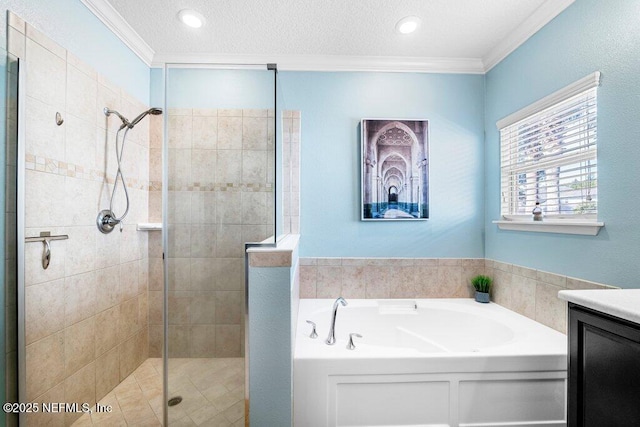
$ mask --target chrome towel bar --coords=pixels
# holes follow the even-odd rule
[[[25,238],[25,242],[42,242],[44,246],[43,250],[42,259],[42,265],[43,269],[47,269],[50,263],[51,256],[51,252],[50,241],[55,240],[64,240],[68,239],[68,235],[59,235],[51,236],[51,232],[40,232],[40,236],[36,237],[29,237]]]

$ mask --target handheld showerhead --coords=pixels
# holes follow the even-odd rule
[[[127,126],[130,128],[132,128],[137,124],[145,117],[149,114],[153,115],[157,115],[162,114],[162,109],[160,108],[150,108],[139,115],[130,122]]]

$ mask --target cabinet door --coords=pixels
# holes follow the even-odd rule
[[[640,329],[638,325],[576,306],[571,303],[569,318],[569,343],[570,347],[569,368],[569,412],[568,416],[569,426],[599,427],[632,426],[640,425]]]

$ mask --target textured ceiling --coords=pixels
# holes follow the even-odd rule
[[[483,58],[543,4],[552,0],[134,0],[108,0],[113,7],[150,46],[158,54],[283,55],[324,55],[453,58]],[[185,8],[196,9],[206,17],[206,25],[198,30],[185,27],[177,19],[178,11]],[[397,21],[408,15],[417,15],[423,23],[416,33],[405,35],[397,34],[394,28]]]

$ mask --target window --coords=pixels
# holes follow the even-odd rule
[[[578,219],[596,221],[598,196],[597,181],[597,87],[599,83],[600,73],[596,72],[498,122],[501,144],[501,214],[508,219],[529,219],[536,202],[540,203],[546,220]]]

